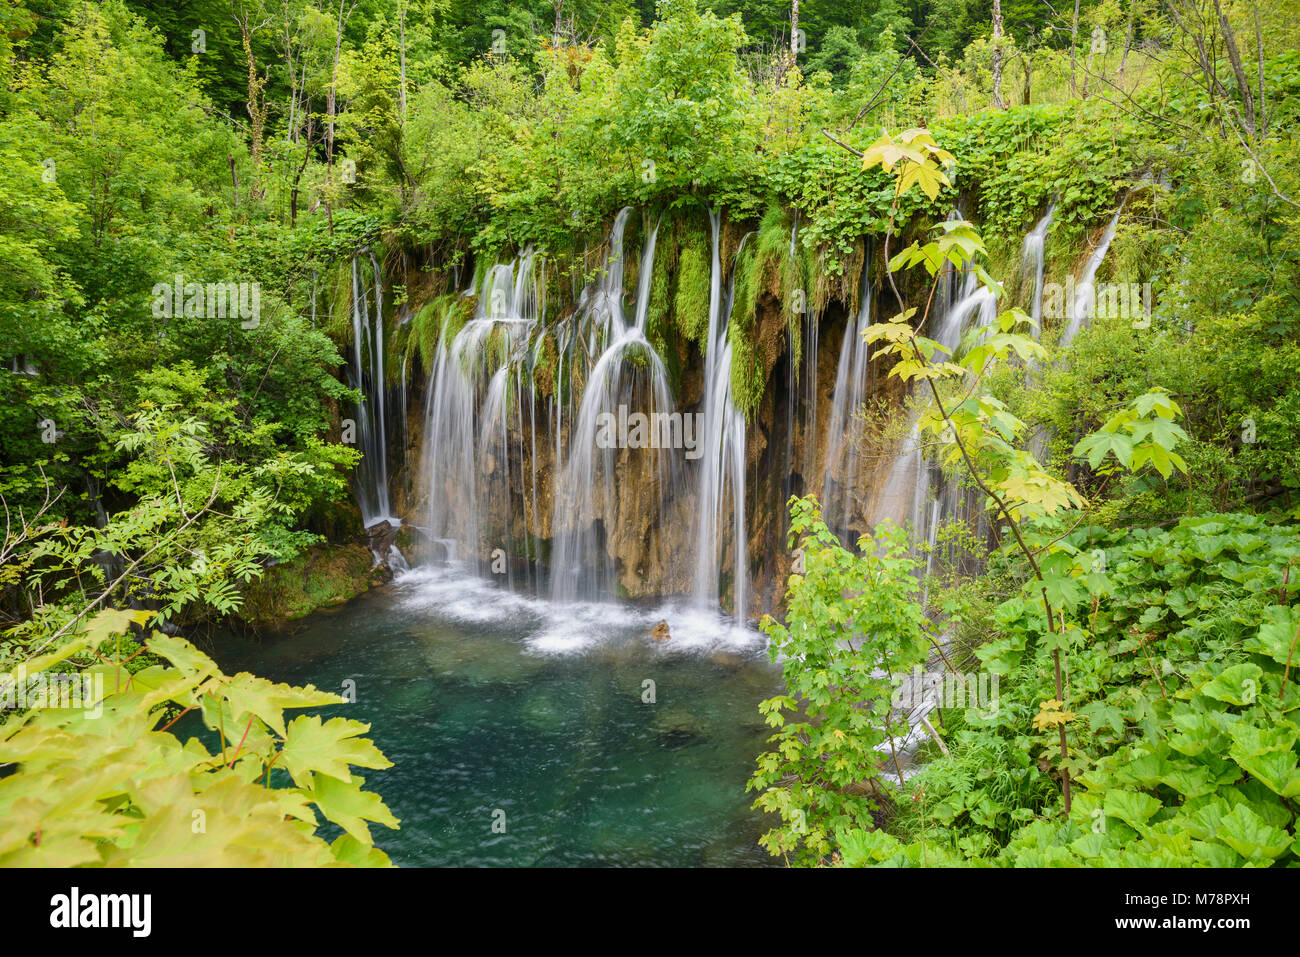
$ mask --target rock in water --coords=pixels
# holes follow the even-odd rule
[[[670,638],[670,632],[666,621],[661,620],[654,628],[651,633],[653,638],[658,641],[663,641]]]

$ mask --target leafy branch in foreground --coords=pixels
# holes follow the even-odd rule
[[[396,829],[399,822],[353,767],[383,769],[392,765],[365,735],[370,726],[340,717],[299,716],[287,721],[285,711],[344,703],[337,694],[271,682],[244,672],[229,677],[190,642],[155,631],[144,643],[148,653],[168,662],[132,673],[127,666],[111,636],[153,617],[149,612],[101,611],[70,641],[0,677],[0,702],[26,696],[35,683],[42,695],[0,724],[0,765],[17,764],[15,771],[0,779],[0,866],[386,866],[389,858],[374,846],[368,821]],[[219,736],[219,748],[211,751],[196,737],[182,742],[171,730],[182,715],[198,711],[205,725]],[[51,697],[60,677],[85,690],[81,700]],[[330,844],[316,834],[322,816],[345,832]]]

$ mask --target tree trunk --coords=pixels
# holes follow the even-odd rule
[[[311,128],[309,120],[308,131],[308,140],[301,163],[296,171],[291,185],[290,202],[290,228],[296,226],[301,178],[307,166],[312,154],[311,143]]]
[[[285,53],[286,65],[289,83],[287,119],[285,129],[287,144],[295,142],[296,134],[295,127],[297,115],[298,92],[297,77],[297,69],[294,61],[292,36],[286,21],[285,30]]]
[[[1137,9],[1139,0],[1130,0],[1129,9],[1129,15],[1127,23],[1125,45],[1119,69],[1118,84],[1122,87],[1126,71],[1127,62],[1133,42]]]
[[[267,111],[263,92],[267,78],[259,76],[256,59],[252,46],[252,38],[259,27],[250,25],[248,15],[236,16],[248,70],[246,107],[250,121],[251,156],[253,167],[253,178],[250,187],[250,199],[260,199],[260,166],[263,149]]]
[[[345,0],[340,0],[336,31],[336,39],[332,63],[330,83],[327,94],[327,105],[326,157],[327,165],[332,169],[333,165],[335,138],[336,92],[339,62],[341,55],[341,45],[343,29],[345,21],[344,12]]]
[[[799,0],[792,0],[791,9],[790,62],[791,66],[795,62],[798,50],[799,10]]]
[[[1072,95],[1077,95],[1077,77],[1076,64],[1078,29],[1080,0],[1075,0],[1072,19],[1070,48],[1071,52],[1071,89]]]
[[[400,107],[402,128],[405,132],[407,116],[407,93],[406,42],[405,27],[408,3],[404,0],[399,3],[399,48],[400,70]]]
[[[992,14],[993,22],[993,59],[992,63],[993,83],[993,102],[995,107],[1000,109],[1004,108],[1001,91],[1003,72],[1003,53],[1001,44],[1003,33],[1003,17],[1001,5],[1001,0],[993,0]]]
[[[1238,86],[1243,108],[1242,121],[1252,139],[1257,133],[1256,115],[1253,90],[1245,74],[1236,38],[1228,19],[1221,7],[1220,0],[1214,0],[1214,5],[1225,41],[1226,51]]]

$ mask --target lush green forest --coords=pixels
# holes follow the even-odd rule
[[[400,822],[356,770],[389,768],[364,721],[284,712],[342,703],[340,695],[224,671],[201,645],[210,629],[240,627],[345,546],[369,543],[357,483],[367,453],[347,433],[358,407],[401,392],[402,437],[380,425],[381,484],[418,486],[407,408],[434,404],[434,377],[500,265],[536,249],[537,318],[501,393],[507,413],[533,429],[531,505],[521,491],[514,557],[536,573],[559,534],[538,517],[538,445],[558,450],[545,487],[559,487],[561,416],[545,441],[529,410],[580,402],[596,365],[559,334],[617,256],[601,256],[625,207],[646,212],[627,228],[650,258],[617,263],[644,337],[629,365],[658,369],[683,409],[710,396],[719,275],[728,268],[726,399],[748,429],[751,522],[776,549],[734,531],[739,556],[712,587],[744,623],[744,555],[778,590],[750,605],[787,689],[759,706],[770,732],[742,800],[764,812],[763,848],[783,864],[819,866],[1287,866],[1299,861],[1300,710],[1300,456],[1300,4],[1257,0],[476,0],[209,0],[170,2],[0,1],[0,352],[0,501],[0,866],[388,864],[371,826]],[[961,504],[926,539],[909,517],[840,535],[818,483],[761,483],[793,424],[819,322],[852,322],[869,281],[870,384],[838,430],[877,452],[914,437]],[[901,742],[916,730],[891,678],[939,663],[957,682],[996,678],[993,710],[946,699],[924,718],[913,771],[899,770]],[[1128,307],[1074,327],[1043,290],[1073,291],[1093,255]],[[107,685],[98,709],[15,702],[14,690],[39,675],[42,689],[95,676]],[[945,342],[940,301],[968,276],[993,316]],[[362,301],[372,260],[377,286],[378,374],[362,373]],[[405,522],[438,504],[435,485],[393,496]],[[172,731],[192,711],[217,738],[205,742]],[[1038,286],[1025,249],[1041,222]],[[523,438],[506,469],[526,468]],[[865,454],[855,469],[889,471]]]

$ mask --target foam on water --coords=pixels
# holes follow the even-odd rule
[[[686,600],[646,606],[622,602],[575,601],[560,606],[548,599],[511,590],[474,574],[473,570],[452,566],[424,565],[397,575],[393,583],[403,606],[456,622],[479,624],[510,623],[522,629],[527,652],[539,655],[578,655],[600,646],[633,640],[652,644],[666,653],[763,650],[768,639],[758,631],[737,625],[732,617]],[[660,621],[667,623],[671,637],[659,643],[649,634]]]
[[[433,565],[422,565],[395,576],[393,583],[400,595],[402,604],[410,608],[436,612],[437,616],[453,621],[477,623],[528,622],[537,617],[541,603],[522,594],[510,591],[476,575],[472,571]]]

